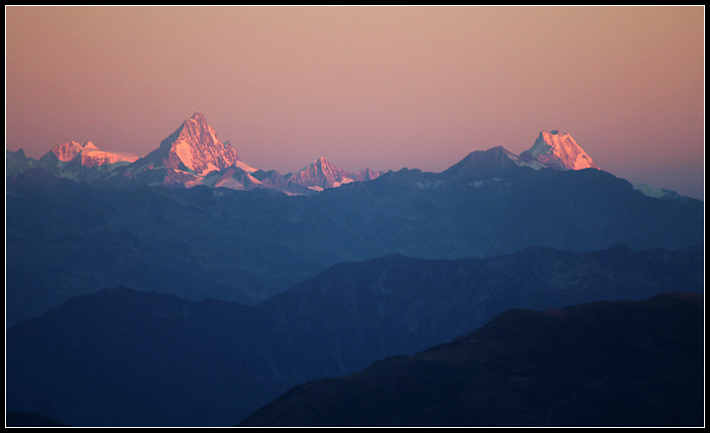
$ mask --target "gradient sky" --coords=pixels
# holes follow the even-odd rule
[[[643,182],[699,198],[704,198],[704,7],[324,7],[6,7],[6,149],[22,149],[36,159],[61,142],[92,140],[100,149],[147,154],[199,109],[224,141],[229,140],[242,160],[256,168],[295,172],[322,155],[346,170],[415,168],[440,172],[474,151],[501,145],[516,154],[529,148],[543,129],[570,133],[602,169],[634,182]]]

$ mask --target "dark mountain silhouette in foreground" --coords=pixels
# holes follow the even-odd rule
[[[297,386],[241,422],[238,426],[702,426],[704,422],[704,300],[701,294],[665,294],[646,301],[630,302],[599,302],[543,312],[517,309],[505,312],[480,329],[466,336],[408,357],[400,356],[382,360],[355,374],[337,379],[323,379]]]
[[[6,412],[6,418],[5,423],[6,427],[68,427],[67,425],[57,422],[37,413],[29,412]]]
[[[213,300],[193,302],[169,295],[119,288],[73,298],[38,318],[26,320],[8,329],[6,337],[6,388],[7,410],[34,411],[68,425],[231,426],[298,383],[353,373],[380,359],[396,355],[410,355],[474,331],[505,310],[518,307],[545,310],[599,300],[641,300],[669,291],[703,292],[704,261],[702,247],[679,252],[656,249],[638,252],[621,245],[601,251],[581,253],[534,247],[510,255],[483,259],[431,260],[409,258],[396,254],[369,261],[341,263],[256,306]]]

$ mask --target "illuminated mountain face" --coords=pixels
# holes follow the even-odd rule
[[[600,169],[568,133],[561,134],[556,130],[541,132],[539,136],[532,147],[520,155],[521,160],[526,161],[535,160],[545,167],[561,170],[579,170],[589,168]]]
[[[163,152],[167,151],[163,161],[165,166],[174,170],[188,170],[196,175],[203,176],[215,170],[219,171],[223,170],[239,161],[236,150],[232,148],[229,142],[223,143],[217,138],[215,130],[209,125],[202,113],[197,112],[190,119],[186,120],[176,132],[163,142],[158,150]]]
[[[71,141],[56,146],[50,151],[59,161],[66,162],[70,162],[79,159],[84,167],[93,167],[102,165],[113,164],[119,162],[126,162],[130,163],[137,160],[139,156],[129,153],[104,151],[100,150],[90,141],[82,145],[77,142]]]

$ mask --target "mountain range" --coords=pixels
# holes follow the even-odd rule
[[[233,425],[293,386],[318,379],[351,374],[380,359],[396,355],[410,355],[474,331],[509,308],[527,308],[542,311],[598,300],[643,300],[667,291],[703,292],[703,249],[672,252],[659,249],[637,252],[620,245],[603,251],[580,253],[532,247],[511,255],[482,259],[428,260],[394,255],[361,262],[343,262],[253,307],[214,299],[192,302],[173,296],[116,287],[72,299],[37,318],[26,320],[7,329],[7,410],[40,413],[66,425],[220,426]],[[597,345],[578,353],[576,347],[598,342],[599,337],[588,335],[574,343],[574,353],[582,356]],[[695,335],[702,330],[702,313],[699,327],[685,330]]]
[[[532,156],[517,156],[500,146],[473,152],[440,174],[407,169],[385,173],[363,172],[361,178],[331,166],[323,157],[293,176],[256,170],[243,163],[229,143],[221,143],[202,115],[197,113],[145,157],[89,167],[82,165],[83,153],[94,154],[93,146],[66,145],[56,152],[68,161],[61,161],[53,151],[37,162],[25,157],[22,150],[7,156],[7,171],[18,170],[6,178],[7,320],[8,325],[50,310],[72,296],[89,294],[101,288],[123,286],[178,295],[194,301],[211,298],[256,304],[342,261],[368,260],[394,253],[421,258],[487,257],[513,253],[531,245],[581,251],[598,250],[622,243],[634,249],[662,248],[680,249],[703,244],[704,208],[702,201],[676,196],[659,199],[643,194],[626,181],[596,168],[562,170],[588,158],[568,134],[542,133],[534,146],[536,156],[559,169],[546,168]],[[47,160],[61,163],[48,170]],[[71,177],[61,170],[72,165]]]
[[[19,151],[6,153],[6,406],[18,423],[46,422],[42,415],[67,425],[208,426],[233,425],[296,385],[321,380],[291,391],[271,406],[287,418],[279,418],[269,408],[247,422],[259,424],[327,424],[400,425],[506,424],[527,425],[594,425],[586,408],[608,412],[609,424],[640,423],[637,414],[652,410],[655,424],[695,425],[697,417],[697,319],[641,307],[660,321],[614,306],[564,309],[585,302],[647,299],[667,291],[704,293],[704,203],[669,191],[630,183],[600,169],[569,134],[544,130],[530,149],[517,155],[500,146],[472,152],[440,174],[417,170],[345,172],[321,157],[294,174],[260,170],[243,162],[229,142],[221,140],[199,111],[145,156],[101,151],[92,143],[61,143],[37,161]],[[364,410],[379,418],[369,418],[352,406],[336,421],[321,396],[330,394],[336,407],[349,399],[338,391],[376,403],[379,394],[392,402],[388,411]],[[397,399],[358,378],[381,377],[395,389],[409,389],[427,397],[420,400]],[[470,396],[470,389],[457,388],[441,365],[468,377],[476,390],[472,399],[443,398],[448,391]],[[468,334],[509,308],[528,308],[548,313],[509,313],[493,333]],[[390,356],[401,356],[352,377],[352,382],[322,380],[350,374]],[[453,417],[435,417],[442,404],[457,410]],[[470,403],[484,400],[498,407],[470,410]],[[314,409],[301,412],[292,397]],[[415,353],[454,340],[420,357]],[[639,344],[637,355],[622,350]],[[638,408],[626,404],[638,395]],[[666,414],[690,408],[676,418]],[[471,340],[491,342],[485,348]],[[527,394],[541,397],[531,404]]]
[[[39,167],[53,174],[98,185],[116,185],[137,184],[191,187],[203,185],[243,190],[258,188],[268,188],[291,194],[304,194],[340,186],[351,182],[372,180],[384,173],[372,171],[368,168],[352,173],[339,169],[322,157],[296,173],[283,176],[274,171],[266,172],[253,168],[242,161],[228,141],[223,143],[218,139],[214,128],[210,126],[202,113],[197,112],[174,132],[160,143],[159,147],[142,158],[132,154],[101,151],[91,142],[81,145],[75,141],[58,145],[38,161],[26,157],[23,151],[7,152],[7,171],[9,175],[18,174],[34,167]],[[530,149],[518,156],[508,152],[507,156],[518,165],[530,166],[535,169],[552,168],[559,170],[577,170],[587,168],[598,168],[570,135],[554,131],[543,131]]]
[[[213,127],[209,125],[203,114],[197,111],[190,119],[184,121],[180,127],[160,143],[159,147],[142,158],[132,154],[101,151],[91,142],[81,145],[75,142],[68,142],[56,146],[38,161],[27,157],[22,150],[15,152],[6,151],[7,161],[7,174],[15,175],[33,168],[40,168],[55,175],[85,182],[97,186],[156,185],[190,188],[199,185],[205,185],[216,188],[222,187],[238,190],[248,190],[256,188],[268,188],[291,194],[307,194],[327,188],[336,187],[344,183],[374,179],[381,174],[365,168],[353,174],[337,168],[322,157],[297,173],[285,177],[274,171],[266,172],[253,168],[242,161],[230,143],[220,141]]]
[[[127,152],[100,151],[91,141],[83,145],[72,141],[57,145],[39,160],[27,157],[22,149],[15,152],[6,151],[6,175],[15,175],[33,168],[39,168],[55,175],[89,183],[95,186],[158,185],[190,188],[198,185],[239,190],[249,190],[257,188],[271,189],[291,195],[305,195],[353,182],[372,180],[385,173],[365,168],[355,172],[348,172],[335,166],[322,157],[295,173],[281,174],[274,170],[265,171],[251,167],[240,159],[229,141],[221,142],[201,111],[196,113],[189,119],[184,121],[178,129],[160,143],[159,147],[142,158]],[[506,157],[521,166],[527,166],[537,170],[544,168],[559,170],[580,170],[588,168],[600,169],[569,134],[553,130],[541,132],[530,149],[517,155],[505,150]],[[633,183],[635,188],[650,196],[687,200],[674,192],[639,183]]]

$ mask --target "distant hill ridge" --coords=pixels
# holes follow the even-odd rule
[[[620,245],[603,251],[580,253],[532,247],[511,255],[484,259],[429,260],[408,258],[397,254],[362,262],[343,262],[253,307],[213,299],[193,302],[170,295],[119,288],[73,298],[38,318],[27,320],[7,329],[7,410],[37,412],[63,423],[76,426],[99,425],[233,425],[293,386],[320,378],[351,374],[380,359],[396,355],[410,355],[469,333],[509,308],[520,307],[543,311],[596,300],[641,300],[669,290],[703,292],[704,261],[702,247],[679,253],[657,249],[639,252]]]

